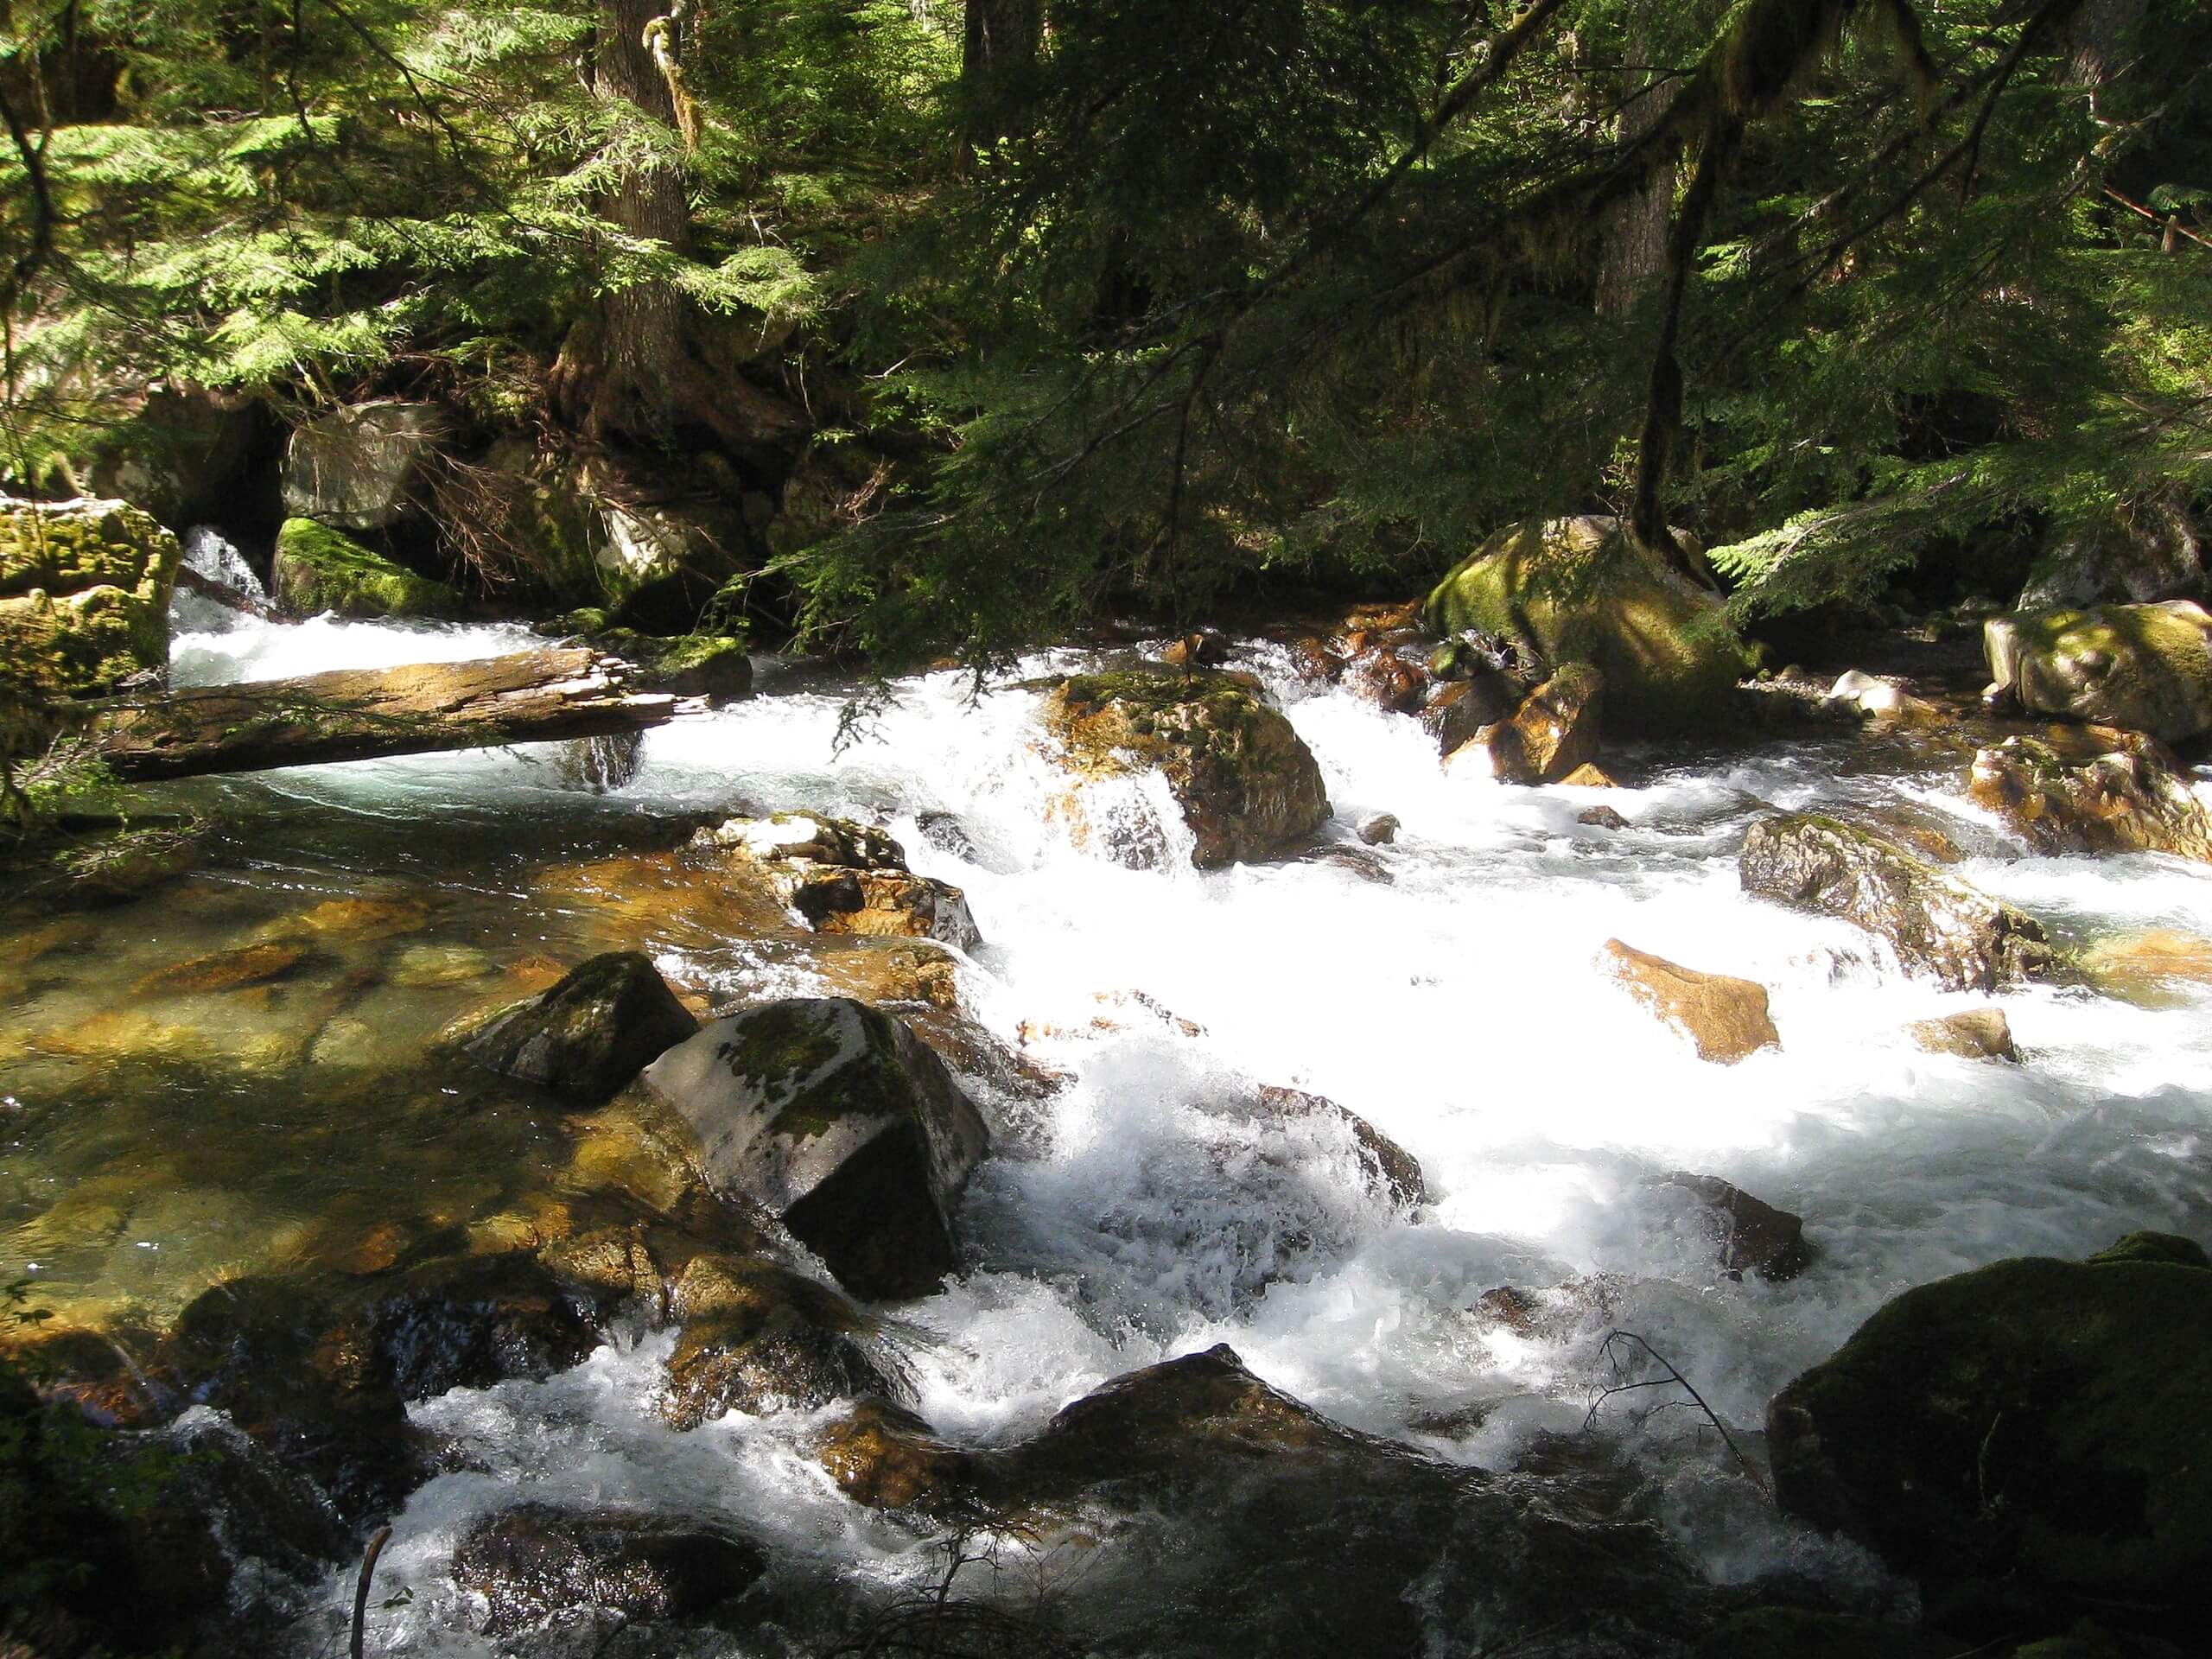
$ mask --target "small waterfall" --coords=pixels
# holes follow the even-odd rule
[[[264,587],[236,547],[216,527],[197,524],[188,529],[181,539],[184,555],[183,566],[197,581],[181,580],[172,594],[169,618],[172,632],[226,632],[251,617],[265,613],[270,601]],[[226,604],[221,594],[236,594],[238,602]]]

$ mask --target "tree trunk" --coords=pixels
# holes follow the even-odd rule
[[[760,438],[745,411],[766,396],[737,384],[734,368],[705,359],[712,327],[670,283],[645,281],[604,295],[569,332],[553,370],[553,407],[566,423],[595,442],[626,437],[649,445],[666,442],[680,422],[706,427],[729,446]],[[648,41],[648,30],[660,39],[670,63],[675,62],[675,32],[686,9],[681,0],[600,0],[600,31],[591,78],[593,95],[605,104],[623,104],[667,130],[673,144],[684,125],[677,118],[677,91]],[[599,202],[601,217],[626,234],[658,241],[677,255],[690,251],[690,209],[683,192],[683,168],[671,156],[626,169],[620,190]]]
[[[1035,67],[1042,35],[1042,0],[966,0],[961,90],[963,108],[963,154],[989,145],[1014,131],[1020,91]]]
[[[1656,170],[1641,188],[1604,210],[1595,308],[1602,316],[1625,317],[1665,271],[1676,169],[1672,162]],[[1647,13],[1640,10],[1628,32],[1626,51],[1633,67],[1622,86],[1628,93],[1616,121],[1617,141],[1624,148],[1643,137],[1661,121],[1668,108],[1661,79],[1644,67],[1652,54]]]

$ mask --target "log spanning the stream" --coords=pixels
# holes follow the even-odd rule
[[[568,646],[470,662],[333,671],[289,679],[188,689],[156,696],[113,699],[86,707],[83,728],[118,778],[147,780],[626,733],[664,723],[674,715],[676,697],[629,690],[630,664],[586,649]]]

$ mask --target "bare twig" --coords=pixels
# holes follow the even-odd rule
[[[367,1546],[358,1578],[352,1618],[350,1648],[351,1659],[363,1659],[365,1609],[376,1565],[382,1550],[391,1535],[392,1529],[387,1524],[375,1534]]]
[[[1618,1376],[1625,1373],[1622,1351],[1631,1345],[1661,1370],[1662,1376],[1616,1382],[1602,1389],[1586,1416],[1585,1429],[1593,1427],[1605,1402],[1615,1395],[1656,1387],[1678,1386],[1688,1395],[1688,1400],[1711,1423],[1751,1481],[1770,1503],[1776,1500],[1771,1484],[1745,1452],[1725,1424],[1694,1385],[1641,1335],[1617,1329],[1608,1333],[1601,1350]]]

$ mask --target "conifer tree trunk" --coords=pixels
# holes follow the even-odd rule
[[[602,297],[571,332],[554,370],[555,404],[569,423],[595,442],[619,435],[649,441],[666,435],[679,414],[707,415],[695,407],[697,379],[687,342],[688,310],[679,292],[664,282],[632,284]],[[650,26],[671,27],[663,0],[601,0],[592,81],[594,94],[603,102],[626,104],[673,133],[677,126],[674,92],[645,41]],[[660,241],[679,254],[688,251],[690,231],[684,182],[680,166],[666,162],[626,168],[619,188],[600,205],[607,222],[631,236]]]
[[[1007,137],[1013,130],[1015,112],[1012,93],[1034,68],[1041,43],[1043,16],[1042,0],[966,0],[961,85],[964,113],[963,153]]]
[[[1595,306],[1601,315],[1624,317],[1664,272],[1677,168],[1669,163],[1655,170],[1640,188],[1605,210]],[[1617,137],[1623,146],[1630,144],[1656,126],[1667,111],[1659,76],[1646,66],[1651,54],[1648,7],[1638,11],[1627,35],[1626,50],[1631,67],[1622,82],[1623,91],[1634,87],[1625,99],[1617,120]]]

